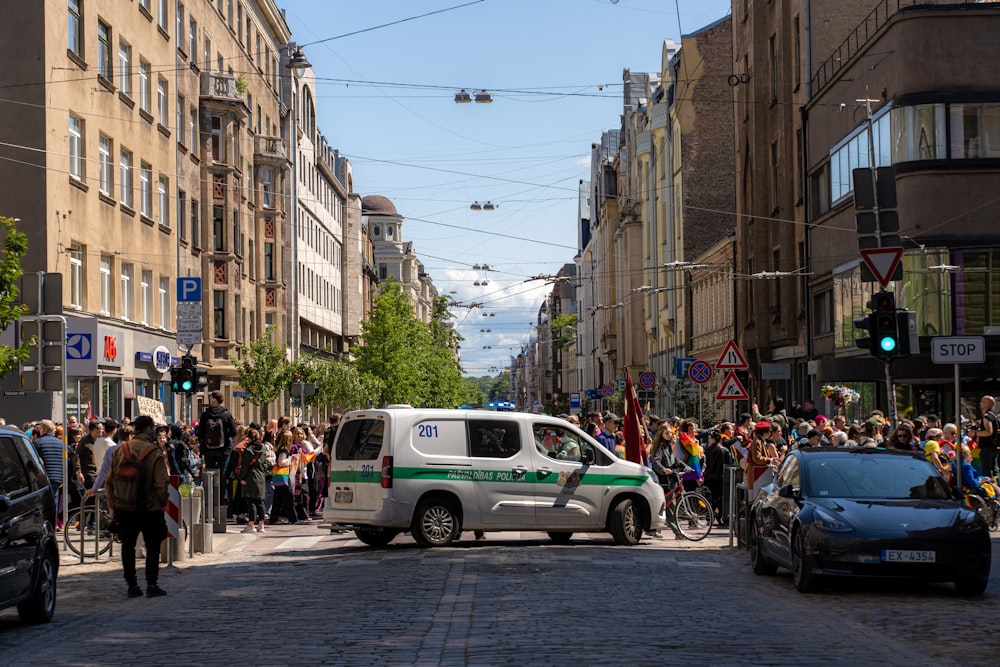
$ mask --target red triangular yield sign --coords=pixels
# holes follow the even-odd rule
[[[877,248],[863,249],[860,253],[863,260],[882,287],[887,287],[893,274],[900,262],[904,251],[903,247],[890,247],[888,248]]]
[[[730,371],[727,375],[716,397],[717,400],[748,400],[749,396],[745,388],[737,377],[734,371]]]
[[[715,369],[736,369],[740,370],[749,368],[743,354],[734,341],[730,339],[715,365]]]

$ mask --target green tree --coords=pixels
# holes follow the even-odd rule
[[[578,316],[575,314],[560,314],[555,316],[552,321],[551,326],[554,344],[558,349],[563,350],[575,339]]]
[[[495,378],[491,378],[491,385],[487,395],[489,401],[505,401],[509,399],[510,389],[510,383],[511,379],[509,370],[504,370]]]
[[[425,389],[421,385],[423,378],[422,364],[431,342],[428,328],[416,319],[412,306],[396,281],[389,280],[381,285],[368,319],[362,323],[363,344],[358,350],[355,361],[355,366],[361,375],[377,379],[380,388],[374,402],[379,406],[394,403],[408,403],[412,405],[421,405]]]
[[[264,334],[244,348],[242,356],[238,358],[234,355],[229,356],[236,370],[239,384],[246,393],[246,400],[261,408],[262,412],[262,421],[266,422],[269,417],[269,404],[278,399],[290,382],[290,367],[286,362],[284,349],[272,340],[273,327],[269,327]]]
[[[6,330],[12,323],[20,318],[26,311],[25,307],[18,302],[19,292],[19,281],[22,275],[21,258],[26,254],[28,246],[26,235],[16,229],[14,219],[0,215],[0,233],[3,237],[2,251],[0,249],[0,331]],[[18,368],[19,362],[27,360],[29,343],[25,341],[20,347],[0,345],[0,377]]]
[[[332,412],[344,412],[365,407],[370,399],[373,403],[379,395],[380,389],[377,380],[370,376],[361,374],[353,364],[346,360],[329,358],[324,359],[314,355],[299,360],[294,366],[292,372],[294,377],[297,371],[301,381],[313,383],[315,387],[315,395],[305,398],[306,405],[324,408]]]

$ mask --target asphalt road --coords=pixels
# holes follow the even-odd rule
[[[699,543],[652,538],[633,548],[615,547],[607,535],[581,535],[569,546],[555,546],[539,533],[498,533],[479,543],[468,539],[448,549],[422,550],[407,535],[380,549],[366,547],[349,535],[331,535],[322,525],[270,526],[264,535],[228,535],[219,541],[225,550],[163,569],[160,582],[168,597],[127,599],[118,562],[63,566],[55,621],[42,627],[21,627],[13,610],[0,611],[0,661],[10,665],[572,665],[885,664],[889,665],[994,664],[999,644],[996,635],[1000,613],[1000,539],[994,539],[994,574],[986,596],[960,599],[949,585],[845,583],[816,596],[796,593],[788,573],[759,578],[751,573],[745,551],[730,550],[721,534]]]

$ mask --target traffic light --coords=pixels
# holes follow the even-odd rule
[[[196,369],[196,374],[197,378],[196,385],[197,390],[203,390],[208,387],[209,382],[208,375],[208,371],[204,369]]]
[[[170,371],[171,377],[171,388],[174,393],[181,394],[190,394],[196,392],[197,382],[197,359],[189,354],[182,357],[180,366],[171,367]]]

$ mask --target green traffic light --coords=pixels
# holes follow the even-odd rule
[[[893,337],[887,336],[883,336],[880,340],[879,344],[881,349],[885,352],[891,352],[895,350],[897,346],[897,341]]]
[[[192,381],[188,380],[184,380],[181,384],[181,390],[185,392],[189,392],[193,389],[193,385]]]

